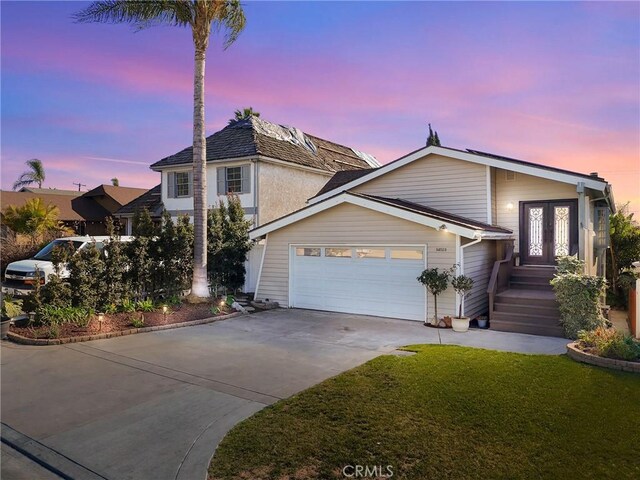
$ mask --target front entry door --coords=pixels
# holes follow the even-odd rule
[[[574,255],[578,250],[577,200],[556,200],[552,201],[528,202],[520,202],[520,255],[522,264],[554,265],[556,256]]]

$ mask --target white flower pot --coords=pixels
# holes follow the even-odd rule
[[[467,332],[469,328],[469,326],[470,318],[466,317],[459,318],[455,317],[453,318],[452,319],[452,327],[453,331],[462,333],[463,332]]]

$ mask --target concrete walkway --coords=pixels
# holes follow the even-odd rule
[[[427,328],[418,322],[301,310],[276,310],[206,325],[61,346],[33,347],[2,343],[2,420],[25,446],[38,446],[40,456],[64,472],[64,465],[74,464],[75,478],[100,478],[112,480],[202,479],[217,444],[232,426],[266,406],[382,354],[393,352],[398,346],[423,343],[444,343],[529,353],[558,354],[564,352],[566,341],[562,339],[477,330],[463,334]],[[3,461],[2,478],[20,478],[6,470]]]

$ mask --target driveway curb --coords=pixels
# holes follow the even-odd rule
[[[87,468],[50,448],[35,440],[17,431],[6,424],[2,423],[1,441],[12,448],[43,467],[48,470],[66,480],[105,480],[105,477]]]
[[[138,328],[92,335],[54,339],[36,339],[22,336],[13,332],[8,332],[8,339],[16,343],[25,345],[38,346],[59,345],[73,343],[84,342],[101,339],[106,339],[140,333],[167,330],[198,325],[211,323],[242,315],[245,315],[241,312],[235,312],[230,314],[191,321],[172,324]]]

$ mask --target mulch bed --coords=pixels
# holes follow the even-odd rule
[[[35,339],[66,338],[77,337],[129,330],[135,328],[132,322],[136,319],[144,318],[144,327],[149,327],[174,324],[226,315],[236,310],[226,306],[215,316],[211,311],[213,304],[209,303],[199,304],[184,304],[170,308],[165,316],[161,310],[150,312],[140,312],[105,314],[104,319],[101,326],[96,314],[85,328],[69,323],[59,325],[58,336],[52,336],[49,326],[32,327],[11,325],[10,331],[24,337]]]

